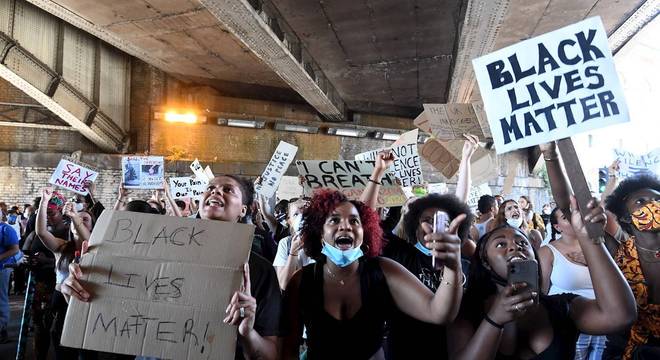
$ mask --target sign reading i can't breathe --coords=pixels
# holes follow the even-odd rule
[[[608,47],[607,36],[599,17],[593,17],[580,22],[546,34],[527,40],[473,60],[473,65],[497,151],[502,153],[568,137],[582,132],[630,120],[621,85],[617,76],[612,56]]]

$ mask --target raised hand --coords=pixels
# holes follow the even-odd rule
[[[244,263],[243,283],[240,290],[234,293],[226,310],[227,316],[223,321],[226,323],[233,325],[238,326],[238,331],[241,336],[246,336],[253,330],[256,316],[257,306],[256,299],[251,294],[251,285],[250,280],[249,265]]]
[[[381,170],[386,170],[394,163],[395,157],[392,151],[390,150],[384,150],[380,152],[376,155],[375,162],[375,168]]]
[[[479,146],[479,140],[477,136],[470,134],[463,134],[463,135],[466,139],[466,140],[463,147],[462,154],[463,158],[471,158],[471,156],[475,153]]]
[[[54,191],[52,187],[46,187],[42,189],[41,195],[41,199],[42,203],[46,203],[50,201],[53,196],[54,192]]]
[[[607,222],[607,217],[604,209],[600,202],[596,198],[592,198],[589,202],[587,206],[590,211],[583,219],[579,210],[579,206],[575,197],[571,196],[570,200],[571,212],[571,217],[570,222],[577,236],[583,238],[589,238],[586,227],[586,223],[597,223],[604,228]]]
[[[426,234],[424,237],[424,246],[431,250],[433,256],[440,261],[436,263],[436,267],[445,266],[455,271],[459,269],[461,256],[460,252],[461,248],[461,240],[457,234],[458,229],[462,223],[466,218],[466,214],[460,214],[450,224],[447,232],[441,233],[435,233],[431,225],[427,223],[422,223],[422,228]]]
[[[68,303],[71,297],[73,297],[81,301],[86,302],[90,301],[91,297],[90,293],[86,291],[80,282],[83,276],[82,268],[79,263],[72,262],[69,266],[69,275],[63,282],[60,289]],[[81,254],[87,253],[88,249],[88,241],[84,241],[82,244]]]
[[[488,317],[497,323],[503,325],[523,316],[534,304],[538,294],[527,289],[527,284],[523,282],[507,285],[496,297],[488,313]]]

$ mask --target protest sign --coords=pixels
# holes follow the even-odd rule
[[[446,183],[428,183],[427,186],[428,193],[431,194],[435,193],[438,194],[444,194],[448,192],[448,188]]]
[[[68,308],[61,342],[64,346],[116,353],[174,359],[234,359],[237,327],[223,323],[225,307],[232,295],[242,284],[242,271],[249,254],[254,226],[220,221],[205,220],[106,210],[99,219],[91,236],[89,252],[82,256],[83,278],[81,282],[92,295],[90,302],[82,302],[72,298]]]
[[[463,134],[469,133],[475,135],[482,140],[486,138],[472,104],[424,104],[424,112],[414,120],[415,126],[441,140],[447,140],[464,139]]]
[[[122,167],[124,187],[128,189],[162,189],[164,177],[164,158],[161,156],[128,156],[122,158]]]
[[[190,198],[195,198],[201,196],[206,190],[208,183],[204,180],[191,177],[173,177],[169,179],[170,193],[173,199]]]
[[[196,159],[191,163],[190,168],[193,172],[193,173],[196,177],[196,178],[204,180],[207,182],[210,180],[205,172],[198,159]]]
[[[209,182],[211,180],[215,177],[215,176],[212,171],[210,167],[210,166],[207,165],[205,169],[204,168],[204,173]]]
[[[401,186],[406,186],[419,185],[423,184],[423,179],[420,158],[418,152],[417,142],[413,143],[394,146],[390,149],[395,157],[393,164],[390,170],[395,174],[396,178],[400,180]],[[374,161],[378,154],[382,149],[361,153],[355,156],[355,160],[366,161]]]
[[[374,161],[334,160],[297,160],[296,165],[300,175],[304,177],[303,188],[304,194],[311,195],[315,189],[322,188],[327,188],[339,190],[345,194],[351,199],[359,199],[364,189],[367,185],[374,168]],[[381,180],[382,185],[379,193],[378,202],[378,206],[396,206],[401,205],[405,202],[406,198],[402,191],[398,188],[394,174],[388,171]]]
[[[281,140],[280,142],[263,172],[261,176],[261,183],[255,185],[255,191],[267,197],[272,197],[275,193],[278,187],[282,177],[295,157],[298,148],[295,146]]]
[[[607,41],[607,35],[599,17],[593,17],[583,21],[502,49],[482,57],[473,60],[474,69],[497,152],[502,153],[572,136],[579,133],[615,124],[629,121],[628,110]]]
[[[509,162],[508,169],[506,176],[504,180],[503,187],[501,193],[501,195],[505,196],[509,196],[512,192],[518,168],[517,163]]]
[[[277,189],[276,194],[278,200],[295,198],[299,197],[303,195],[303,187],[300,183],[300,180],[298,176],[283,176]]]
[[[413,129],[413,130],[406,132],[398,137],[396,141],[393,142],[391,146],[396,146],[400,145],[407,144],[417,143],[418,139],[418,135],[419,133],[418,129]]]
[[[614,149],[615,159],[619,160],[619,177],[623,179],[633,176],[644,174],[651,174],[660,175],[660,148],[643,155],[636,155],[630,152],[618,149]]]
[[[98,173],[86,167],[63,158],[60,161],[57,167],[49,179],[49,183],[55,185],[82,195],[87,195],[88,193],[87,184],[96,180]]]
[[[460,159],[457,158],[436,139],[429,139],[421,146],[419,151],[420,155],[436,169],[441,172],[444,177],[448,179],[454,176],[458,170],[460,165]]]
[[[472,209],[476,209],[479,199],[484,195],[492,195],[492,192],[490,188],[487,183],[485,183],[478,186],[474,186],[470,189],[466,203]]]

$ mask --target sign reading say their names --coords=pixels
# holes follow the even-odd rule
[[[629,121],[628,111],[623,92],[608,45],[607,35],[599,17],[592,17],[580,22],[499,50],[473,60],[473,65],[497,152],[502,153],[572,136],[587,131]]]
[[[351,199],[359,199],[364,189],[367,185],[370,177],[374,169],[374,161],[334,160],[297,160],[296,165],[300,175],[304,178],[303,187],[303,191],[305,195],[311,195],[315,189],[323,188],[327,188],[339,190]],[[389,171],[386,172],[381,180],[382,185],[380,189],[377,201],[377,206],[381,207],[386,206],[399,206],[406,202],[406,196],[397,185],[395,175]]]
[[[255,190],[259,193],[268,197],[272,197],[276,192],[282,177],[295,157],[298,148],[295,146],[280,140],[280,142],[263,172],[261,176],[262,183],[255,185]]]
[[[65,159],[61,159],[56,169],[49,180],[49,183],[55,185],[82,195],[88,195],[88,187],[87,189],[88,182],[94,182],[98,176],[97,172],[78,164]]]
[[[190,198],[195,198],[201,196],[205,191],[208,184],[205,180],[199,179],[192,177],[174,177],[170,178],[169,177],[170,193],[173,199]]]
[[[243,284],[243,265],[248,259],[254,226],[218,221],[172,217],[121,211],[105,210],[99,219],[91,236],[89,252],[81,256],[83,278],[81,282],[92,295],[90,302],[82,302],[72,298],[68,308],[61,341],[64,346],[115,353],[173,359],[234,359],[237,332],[236,327],[224,323],[225,309],[233,293]]]

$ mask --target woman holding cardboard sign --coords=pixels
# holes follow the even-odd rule
[[[279,315],[281,295],[275,271],[269,262],[255,253],[251,253],[249,261],[245,266],[243,285],[240,290],[234,293],[226,310],[227,315],[224,322],[238,327],[238,337],[236,355],[236,359],[253,358],[274,359],[278,353],[277,344],[277,337],[279,333]],[[199,217],[203,219],[225,221],[237,223],[244,220],[249,205],[253,198],[253,190],[250,183],[241,178],[229,175],[216,177],[210,181],[200,203]],[[83,276],[79,264],[71,264],[70,269],[70,274],[62,286],[62,292],[83,301],[90,301],[91,295],[83,288],[78,280]]]
[[[445,276],[437,291],[433,293],[401,265],[389,259],[376,256],[380,253],[382,232],[377,213],[360,201],[348,201],[344,194],[329,189],[316,192],[304,214],[306,220],[301,230],[305,252],[317,261],[297,272],[287,286],[284,310],[289,326],[283,345],[283,359],[298,359],[303,326],[308,330],[308,359],[325,358],[381,359],[385,357],[382,346],[385,319],[397,308],[416,319],[435,324],[442,324],[452,321],[458,310],[462,293],[461,283],[460,240],[455,231],[465,219],[465,215],[458,216],[450,225],[447,233],[435,233],[429,224],[424,224],[425,239],[431,247],[436,258],[443,261]]]

